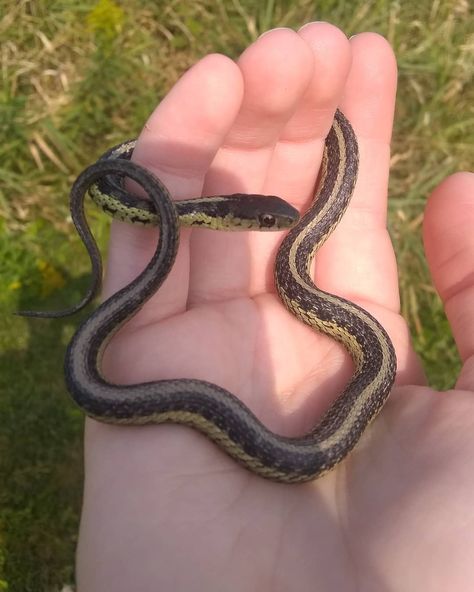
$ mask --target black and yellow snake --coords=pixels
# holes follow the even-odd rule
[[[65,370],[67,387],[76,403],[90,416],[100,421],[118,424],[141,424],[171,422],[189,425],[203,433],[237,461],[256,474],[279,482],[294,483],[315,479],[331,469],[349,453],[385,402],[393,385],[396,367],[394,348],[385,330],[370,314],[353,303],[320,290],[312,282],[310,268],[314,254],[339,222],[352,196],[358,172],[358,145],[352,128],[341,112],[337,111],[325,144],[320,180],[311,207],[288,232],[277,253],[275,267],[275,285],[282,302],[301,321],[341,342],[353,358],[354,372],[350,382],[310,432],[299,437],[282,437],[268,430],[237,397],[215,384],[193,379],[164,380],[124,386],[109,383],[101,374],[101,359],[105,346],[118,329],[157,291],[172,268],[178,246],[180,223],[213,228],[278,229],[289,227],[297,216],[292,207],[277,199],[239,194],[172,203],[167,188],[147,170],[129,161],[135,142],[125,143],[111,150],[78,177],[71,191],[71,212],[76,227],[89,252],[93,269],[93,284],[84,299],[73,308],[56,313],[24,312],[27,316],[65,316],[85,306],[99,290],[101,279],[101,257],[88,226],[84,212],[84,197],[87,189],[103,209],[122,219],[142,224],[160,224],[160,237],[154,256],[144,271],[133,281],[100,305],[80,327],[67,348]],[[152,200],[140,200],[123,189],[123,177],[135,180]]]

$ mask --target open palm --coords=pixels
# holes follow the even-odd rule
[[[427,388],[399,309],[395,256],[385,226],[390,137],[396,84],[396,65],[388,43],[374,34],[362,34],[349,41],[336,28],[316,22],[296,32],[284,29],[268,32],[244,52],[237,64],[221,55],[209,55],[185,74],[151,116],[135,150],[135,160],[159,175],[177,200],[203,194],[246,192],[278,194],[303,211],[311,200],[326,136],[337,105],[347,114],[359,139],[361,166],[355,196],[341,224],[317,256],[314,281],[323,288],[358,303],[375,315],[388,331],[398,352],[399,376],[390,401],[349,458],[321,480],[302,485],[282,485],[263,480],[238,466],[203,436],[183,426],[115,427],[88,421],[86,433],[86,487],[78,558],[78,591],[277,591],[428,590],[471,590],[474,585],[474,565],[468,552],[474,547],[472,496],[474,489],[474,367],[472,363],[474,314],[468,300],[474,281],[474,241],[468,234],[474,221],[473,178],[467,174],[452,177],[431,196],[426,217],[426,245],[433,276],[445,302],[465,365],[455,393],[437,393]],[[287,436],[307,432],[345,384],[352,370],[349,356],[339,345],[295,321],[277,298],[273,282],[273,262],[282,234],[234,233],[182,230],[179,257],[163,287],[110,344],[104,370],[114,382],[133,383],[168,378],[197,378],[214,382],[239,396],[270,429]],[[127,284],[148,263],[156,243],[156,231],[114,223],[105,295]]]

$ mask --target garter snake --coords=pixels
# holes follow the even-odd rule
[[[284,437],[269,431],[237,397],[215,384],[195,379],[162,380],[132,385],[115,385],[105,380],[100,369],[103,351],[112,336],[157,291],[172,268],[179,241],[179,215],[165,187],[149,172],[128,160],[132,146],[128,143],[112,150],[78,177],[71,191],[71,210],[74,222],[91,258],[94,282],[85,298],[76,307],[57,313],[25,313],[31,316],[63,316],[81,308],[91,299],[100,285],[100,255],[85,218],[83,203],[85,192],[91,187],[96,200],[118,217],[153,224],[159,223],[160,235],[156,250],[146,269],[133,281],[99,306],[79,328],[68,346],[65,359],[65,373],[67,386],[74,400],[88,415],[101,421],[117,424],[138,424],[172,422],[188,425],[202,432],[233,458],[254,473],[274,481],[296,483],[315,479],[334,467],[351,451],[368,425],[386,401],[394,381],[396,362],[393,346],[385,330],[370,314],[353,303],[325,292],[315,286],[311,278],[310,266],[315,253],[339,222],[352,196],[358,170],[358,146],[352,127],[341,112],[337,111],[326,141],[318,186],[309,209],[287,234],[277,253],[275,267],[275,285],[283,304],[301,321],[341,342],[352,356],[354,364],[353,376],[342,392],[310,432],[299,437]],[[139,183],[153,203],[128,202],[120,179],[126,176]]]

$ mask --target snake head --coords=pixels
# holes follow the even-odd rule
[[[226,230],[242,230],[275,231],[284,230],[293,226],[299,220],[299,213],[295,208],[279,197],[270,195],[250,194],[234,194],[207,198],[202,198],[202,202],[210,200],[203,208],[208,207],[215,210],[208,217],[218,221],[216,228]]]

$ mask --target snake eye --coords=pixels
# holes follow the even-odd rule
[[[276,225],[276,220],[274,216],[270,214],[261,214],[259,217],[259,221],[260,225],[264,228],[271,228]]]

